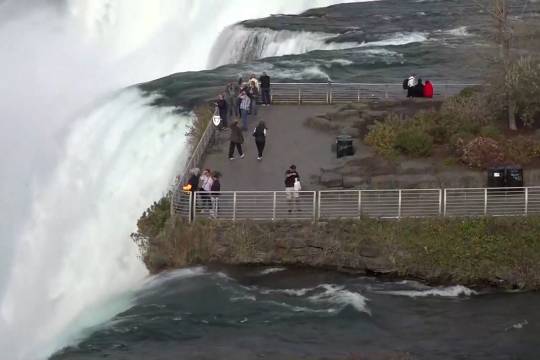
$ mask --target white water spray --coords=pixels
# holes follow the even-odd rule
[[[122,307],[96,307],[140,283],[146,274],[129,236],[143,210],[162,195],[175,172],[184,151],[183,128],[187,120],[166,109],[153,108],[133,89],[110,96],[111,92],[131,84],[183,70],[203,69],[213,43],[222,29],[240,20],[268,15],[274,12],[296,12],[312,7],[341,2],[332,0],[254,1],[249,7],[241,0],[222,1],[130,0],[66,0],[62,2],[30,0],[4,0],[0,5],[0,65],[4,71],[1,84],[0,165],[2,176],[0,195],[3,211],[0,222],[0,350],[3,358],[16,360],[44,358],[77,337],[81,326],[89,326],[112,315]],[[87,314],[88,308],[101,314]]]

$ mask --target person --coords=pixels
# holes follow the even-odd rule
[[[267,128],[264,122],[265,121],[260,121],[256,128],[254,130],[253,135],[255,139],[256,146],[258,151],[258,155],[257,160],[262,160],[263,152],[265,145],[267,132]]]
[[[423,97],[428,98],[433,98],[434,90],[433,86],[430,80],[427,80],[425,83],[423,91]]]
[[[251,100],[245,90],[242,90],[239,96],[240,102],[240,113],[242,121],[242,130],[247,130],[248,128],[248,116],[250,109],[251,104]]]
[[[216,105],[218,109],[219,115],[221,118],[221,122],[219,126],[220,130],[226,127],[228,127],[228,105],[226,100],[225,99],[225,94],[220,94],[219,93],[217,102],[214,104]]]
[[[285,188],[287,201],[289,205],[288,213],[291,213],[293,209],[301,210],[297,208],[298,202],[300,186],[300,177],[296,169],[296,165],[291,165],[287,170],[285,174]]]
[[[268,76],[266,72],[263,72],[263,73],[259,80],[261,91],[262,102],[263,106],[269,106],[271,102],[270,89],[270,85],[271,81],[269,76]]]
[[[210,212],[210,216],[214,218],[218,218],[219,204],[219,199],[221,188],[220,180],[221,175],[218,171],[214,171],[212,175],[213,183],[212,181],[211,192],[211,200],[212,208]]]
[[[190,178],[189,178],[187,183],[185,185],[184,184],[182,189],[186,192],[194,192],[198,190],[199,186],[199,177],[200,169],[198,168],[192,168],[189,173],[190,173]]]
[[[259,96],[259,87],[257,86],[252,82],[249,83],[248,91],[248,95],[250,98],[250,109],[249,113],[255,116],[256,116],[258,112],[257,105],[257,100]]]
[[[201,207],[201,212],[205,212],[211,208],[210,197],[210,193],[213,181],[212,175],[210,169],[205,169],[200,177],[199,181],[200,187],[200,196],[201,202],[200,209]]]
[[[235,116],[238,118],[242,117],[241,116],[240,108],[241,102],[240,95],[243,89],[243,79],[240,77],[235,85],[234,89],[235,91]]]
[[[414,88],[414,97],[423,97],[424,87],[424,85],[422,79],[418,79],[416,86]]]
[[[234,160],[234,150],[236,146],[236,148],[240,156],[240,158],[244,158],[245,154],[243,152],[242,148],[242,144],[244,141],[242,131],[238,125],[238,121],[236,120],[232,123],[231,128],[230,142],[229,151],[229,158],[230,160]]]
[[[235,114],[235,108],[237,95],[235,95],[235,86],[233,82],[229,82],[226,87],[225,90],[225,98],[227,106],[227,119],[232,119]],[[227,126],[229,125],[224,125]]]
[[[414,97],[415,93],[414,89],[418,82],[417,81],[416,76],[417,75],[413,74],[407,79],[407,98]]]

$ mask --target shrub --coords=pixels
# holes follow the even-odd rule
[[[378,153],[387,157],[393,157],[397,155],[397,152],[395,148],[396,138],[403,126],[403,123],[399,117],[392,114],[387,117],[384,121],[376,121],[370,128],[369,132],[364,140],[369,145],[373,146]]]
[[[441,108],[441,125],[448,129],[449,134],[453,134],[462,131],[477,134],[481,127],[494,121],[495,116],[487,104],[487,97],[480,93],[474,93],[469,96],[456,96],[449,99],[444,102]]]
[[[481,137],[477,137],[471,141],[464,147],[461,159],[467,166],[482,168],[484,169],[492,166],[501,165],[505,160],[505,155],[499,143],[493,139]]]
[[[192,148],[196,147],[203,135],[210,121],[212,120],[213,112],[212,108],[208,104],[204,104],[198,106],[193,110],[194,116],[192,116],[192,122],[188,127],[186,133],[189,143]]]
[[[495,126],[491,125],[487,125],[480,128],[479,134],[482,138],[483,137],[491,138],[495,140],[499,140],[501,138],[502,134],[500,130],[500,129]]]
[[[413,129],[407,129],[399,133],[396,138],[395,144],[395,148],[405,154],[413,156],[427,156],[431,155],[433,144],[433,138],[421,130],[412,128]]]
[[[463,151],[466,145],[476,137],[472,134],[468,132],[458,132],[450,137],[449,143],[451,151],[460,158],[463,154]]]
[[[518,136],[508,140],[504,142],[504,151],[507,159],[515,163],[518,163],[523,165],[528,163],[534,158],[540,156],[540,144],[535,139],[531,137],[522,136]]]

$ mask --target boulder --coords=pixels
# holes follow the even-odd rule
[[[371,178],[371,185],[373,189],[393,189],[397,188],[397,184],[396,177],[395,175],[378,175],[380,176],[375,176]]]
[[[416,189],[431,189],[440,187],[440,183],[439,179],[435,176],[430,174],[413,174],[409,175],[400,175],[396,177],[397,183],[399,188],[405,189],[409,188]]]
[[[429,173],[433,172],[433,168],[432,164],[426,161],[422,160],[408,160],[402,161],[399,165],[399,171],[406,174],[422,174]]]
[[[342,187],[343,185],[343,179],[342,175],[336,173],[330,172],[326,172],[328,173],[323,173],[320,178],[320,184],[326,187],[332,188],[337,187]]]
[[[358,188],[367,189],[369,184],[369,180],[367,178],[359,176],[353,176],[347,175],[349,176],[343,176],[343,187],[346,188]]]

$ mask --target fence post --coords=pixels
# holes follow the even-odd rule
[[[360,88],[358,88],[357,93],[357,102],[360,103]]]
[[[362,190],[359,190],[358,193],[358,219],[361,219],[362,215]]]
[[[524,215],[527,216],[528,214],[528,204],[529,200],[528,187],[526,187],[525,190],[525,198]]]
[[[317,192],[315,191],[313,191],[313,222],[316,223],[317,221]]]
[[[196,221],[197,211],[197,192],[195,191],[190,194],[190,212],[192,212],[191,216],[190,217],[194,223]],[[193,206],[191,206],[191,203],[193,203]]]
[[[488,199],[488,195],[487,188],[484,188],[484,216],[487,216],[487,209]]]
[[[443,217],[446,217],[447,215],[447,189],[444,189],[443,207]]]
[[[190,192],[189,197],[188,204],[189,208],[188,209],[188,213],[189,223],[192,223],[193,221],[193,204],[192,200],[195,195],[195,193],[194,192]]]
[[[233,194],[233,216],[232,220],[235,221],[236,219],[236,208],[237,198],[237,194],[235,191]]]
[[[402,200],[402,189],[398,190],[398,219],[401,218],[401,214]]]
[[[332,83],[330,82],[328,83],[329,89],[329,104],[332,104],[333,102],[333,90]]]
[[[302,96],[301,87],[299,87],[298,90],[298,104],[301,104],[302,100],[301,98]]]
[[[386,84],[385,87],[385,99],[388,99],[389,97],[388,88],[388,84]]]
[[[320,221],[321,217],[321,204],[322,192],[319,191],[318,194],[318,200],[317,198],[318,203],[317,220]]]
[[[277,195],[275,191],[273,193],[273,211],[272,220],[275,221],[276,219],[276,201]]]

